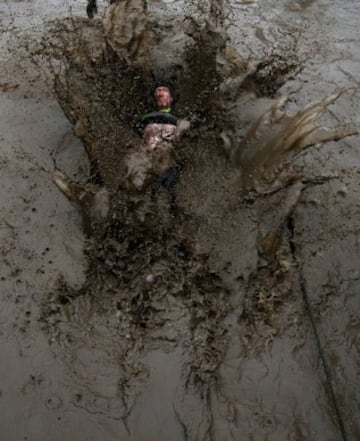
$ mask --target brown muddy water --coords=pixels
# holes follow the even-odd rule
[[[125,23],[123,10],[113,8],[104,20],[106,4],[99,1],[99,16],[91,22],[85,16],[86,1],[1,1],[0,10],[2,68],[0,72],[2,213],[0,223],[2,265],[0,323],[2,362],[0,366],[0,437],[6,441],[209,440],[360,440],[359,411],[359,176],[360,153],[357,133],[360,74],[360,7],[356,1],[231,1],[227,2],[149,1],[146,12],[138,1],[129,2]],[[151,174],[152,168],[139,160],[142,143],[132,125],[135,116],[151,109],[151,89],[163,80],[173,87],[176,112],[191,121],[192,129],[175,144],[176,160],[181,166],[175,212],[169,209],[169,195],[162,189],[152,198],[148,186],[133,189],[125,172],[135,163]],[[109,194],[109,213],[103,222],[94,223],[85,209],[85,218],[56,187],[52,178],[55,166],[85,189],[89,202],[100,187]],[[335,93],[340,95],[330,103],[323,100]],[[231,38],[225,45],[225,29]]]

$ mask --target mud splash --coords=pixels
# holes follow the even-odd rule
[[[207,440],[224,430],[216,417],[216,411],[236,426],[237,412],[227,382],[231,376],[223,374],[235,340],[242,334],[242,356],[276,345],[276,336],[301,319],[301,307],[294,301],[294,310],[285,309],[287,302],[291,302],[299,282],[297,261],[294,256],[292,216],[306,189],[335,180],[337,175],[308,176],[288,161],[311,145],[359,133],[349,126],[327,130],[317,126],[317,119],[341,93],[334,94],[291,115],[284,110],[285,98],[273,99],[275,92],[263,86],[275,79],[264,75],[264,63],[249,64],[226,44],[226,35],[218,28],[222,15],[212,2],[210,9],[214,19],[202,27],[190,20],[188,31],[192,42],[181,49],[182,65],[172,59],[156,61],[162,50],[160,33],[157,46],[151,38],[144,38],[144,32],[153,32],[151,21],[142,9],[141,29],[119,26],[124,13],[112,5],[104,24],[77,19],[61,23],[47,53],[61,62],[61,69],[54,68],[56,92],[60,103],[86,148],[90,160],[93,194],[103,185],[109,193],[109,211],[102,222],[85,219],[91,226],[92,237],[87,247],[88,267],[86,281],[79,289],[62,282],[52,299],[44,302],[43,321],[51,339],[65,355],[66,363],[86,366],[86,380],[81,372],[74,372],[74,382],[78,385],[73,404],[90,412],[122,420],[129,436],[141,404],[137,397],[149,394],[152,400],[157,393],[146,390],[147,381],[160,387],[154,371],[167,372],[167,362],[178,374],[165,401],[173,406],[173,439]],[[153,201],[149,187],[129,190],[124,183],[127,172],[127,158],[139,150],[141,140],[132,127],[134,116],[150,109],[149,90],[162,81],[169,83],[177,95],[176,111],[192,121],[193,130],[174,146],[182,170],[177,197],[178,208],[176,214],[169,212],[166,192],[159,193]],[[229,257],[228,251],[250,204],[258,210],[256,221],[248,220],[247,229],[257,231],[253,248],[245,258]],[[237,110],[245,100],[249,107],[261,104],[252,121],[242,120]],[[279,76],[285,77],[299,67],[291,61],[286,67],[278,67]],[[100,356],[109,367],[109,371],[99,374],[96,361]],[[225,234],[220,227],[230,212],[234,221]],[[264,413],[261,428],[276,424]],[[319,427],[328,427],[327,417],[317,415]],[[90,382],[92,367],[99,382]],[[261,337],[252,335],[256,321]],[[75,29],[82,32],[72,44]],[[169,30],[169,25],[163,22],[160,27]],[[105,378],[116,377],[107,385]],[[124,31],[128,41],[124,46]]]

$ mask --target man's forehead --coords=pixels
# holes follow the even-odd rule
[[[169,92],[170,94],[170,89],[166,86],[159,86],[155,88],[155,92],[156,94],[159,90],[160,91],[164,90]]]

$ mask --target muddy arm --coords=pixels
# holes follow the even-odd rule
[[[181,119],[180,121],[179,119],[174,137],[174,139],[178,140],[183,134],[184,133],[189,130],[191,126],[190,121],[189,121],[185,119]]]

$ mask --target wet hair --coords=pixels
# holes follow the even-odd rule
[[[171,87],[169,85],[161,83],[161,84],[156,85],[154,89],[154,94],[156,90],[161,87],[164,88],[168,89],[172,96],[171,89]]]

